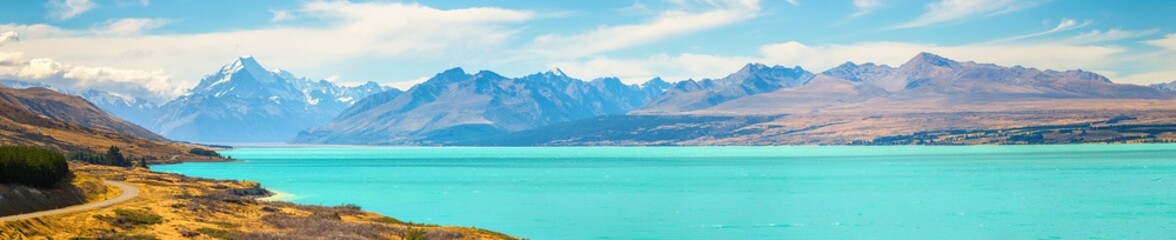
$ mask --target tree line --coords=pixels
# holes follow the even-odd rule
[[[40,187],[53,187],[60,181],[70,175],[69,167],[65,157],[59,152],[43,148],[20,146],[0,146],[0,183],[12,183]]]

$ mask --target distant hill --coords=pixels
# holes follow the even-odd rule
[[[846,63],[815,75],[801,68],[750,64],[721,79],[685,80],[674,84],[655,79],[640,86],[627,86],[612,78],[583,82],[554,71],[511,79],[486,71],[470,75],[458,68],[444,72],[402,94],[387,94],[356,105],[325,126],[312,128],[298,136],[297,143],[424,145],[717,145],[932,143],[947,144],[1005,143],[1028,139],[1039,142],[1176,141],[1176,125],[1171,128],[1161,123],[1176,123],[1176,102],[1163,84],[1150,87],[1114,83],[1097,74],[1080,70],[1058,71],[957,61],[923,52],[900,66]],[[1126,126],[1112,130],[1092,129],[1111,123]],[[1033,137],[1048,131],[1069,132],[1048,137]],[[1086,132],[1100,132],[1095,137],[1067,133]],[[928,139],[920,133],[953,139]],[[1051,124],[1062,127],[1021,128]]]
[[[623,114],[644,104],[661,93],[667,84],[659,79],[649,82],[645,86],[625,85],[615,78],[598,79],[588,82],[570,77],[558,70],[534,74],[518,78],[508,78],[489,71],[482,71],[470,74],[459,67],[442,72],[401,94],[395,95],[377,94],[378,99],[366,99],[353,107],[325,126],[312,128],[299,135],[295,142],[302,143],[362,144],[406,144],[429,145],[445,144],[529,129],[541,126],[604,115]]]
[[[748,84],[698,84],[688,80],[657,100],[624,116],[607,116],[555,125],[469,142],[473,145],[725,145],[862,144],[1002,144],[1108,142],[1176,142],[1176,94],[1166,91],[1168,85],[1140,86],[1114,83],[1097,74],[1081,70],[1057,71],[956,61],[932,54],[922,53],[896,68],[883,65],[847,63],[813,76],[799,84],[797,78],[784,76],[762,79],[760,86],[780,86],[772,91],[746,91]],[[737,86],[734,91],[705,86]],[[746,73],[755,64],[740,70]],[[587,132],[578,129],[595,129]]]
[[[285,142],[295,137],[298,132],[306,128],[324,124],[358,101],[377,93],[397,90],[380,86],[372,82],[354,87],[341,87],[325,80],[315,81],[304,78],[299,78],[284,70],[268,71],[251,56],[244,56],[226,64],[218,71],[207,76],[187,94],[160,106],[154,120],[147,126],[163,135],[173,139],[198,142],[225,143],[264,142]]]
[[[1059,71],[1020,67],[1002,67],[997,65],[955,61],[929,53],[921,53],[897,68],[868,64],[860,65],[849,63],[836,67],[816,76],[807,84],[734,99],[706,108],[675,112],[653,111],[658,106],[646,106],[633,114],[722,114],[727,115],[804,113],[826,111],[839,108],[853,107],[863,112],[879,111],[887,109],[905,109],[915,111],[936,109],[957,111],[975,107],[984,107],[985,103],[1001,104],[1016,101],[1059,99],[1163,99],[1171,96],[1153,88],[1142,86],[1113,83],[1101,75],[1081,70]]]
[[[38,87],[23,89],[17,89],[0,86],[0,115],[0,145],[41,146],[66,152],[79,151],[101,151],[110,146],[117,146],[133,157],[145,157],[157,162],[164,161],[173,161],[173,157],[196,159],[203,159],[187,152],[196,146],[172,142],[143,128],[110,115],[78,96],[62,94],[48,89]]]

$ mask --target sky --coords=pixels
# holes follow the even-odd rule
[[[491,70],[506,76],[521,76],[557,68],[573,77],[588,80],[601,77],[617,77],[628,83],[640,83],[659,76],[669,81],[722,77],[750,63],[803,67],[816,73],[848,61],[898,66],[920,52],[930,52],[957,60],[1062,70],[1082,69],[1100,73],[1118,83],[1149,84],[1176,80],[1176,5],[1176,1],[1022,0],[642,0],[598,1],[482,0],[410,1],[52,0],[48,1],[6,1],[0,4],[0,78],[44,82],[68,89],[96,89],[163,102],[184,94],[205,76],[243,55],[251,55],[267,68],[288,70],[299,76],[353,86],[368,81],[405,89],[451,67],[462,67],[468,71]]]

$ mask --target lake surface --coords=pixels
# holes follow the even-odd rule
[[[265,187],[293,194],[289,201],[310,204],[353,204],[403,220],[447,225],[474,226],[532,239],[957,239],[1036,239],[1049,238],[1176,239],[1176,144],[1126,145],[982,146],[954,147],[905,146],[889,147],[595,147],[537,148],[249,148],[223,152],[242,161],[229,163],[191,163],[151,167],[156,170],[210,178],[260,181]]]

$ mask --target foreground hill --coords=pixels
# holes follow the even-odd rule
[[[587,82],[572,78],[557,70],[515,78],[508,78],[486,70],[471,75],[458,67],[441,73],[397,96],[379,94],[356,105],[325,126],[312,128],[299,135],[295,143],[442,145],[474,138],[488,137],[558,123],[604,115],[625,113],[642,105],[658,95],[667,87],[659,78],[643,86],[625,85],[615,78],[604,78]]]
[[[128,201],[106,208],[10,222],[0,222],[0,239],[515,239],[505,235],[480,229],[409,223],[362,210],[355,206],[313,206],[256,200],[269,194],[255,182],[223,181],[187,177],[180,175],[151,172],[144,169],[129,169],[82,164],[74,164],[70,167],[80,179],[97,179],[125,181],[140,191],[138,196]],[[121,194],[117,188],[102,189],[99,185],[95,190],[87,192],[92,201]]]
[[[151,162],[174,161],[178,159],[203,159],[207,157],[194,155],[188,152],[197,146],[172,142],[143,128],[110,115],[80,97],[58,93],[44,88],[16,89],[0,86],[0,141],[0,145],[17,145],[46,147],[64,152],[97,152],[114,145],[124,149],[124,153],[137,158],[146,158]]]
[[[352,87],[341,87],[327,81],[314,81],[304,78],[298,78],[289,72],[281,70],[269,71],[250,56],[243,56],[224,66],[217,72],[207,76],[187,94],[160,106],[156,117],[148,127],[169,138],[187,141],[223,143],[262,142],[284,142],[290,140],[300,131],[305,128],[324,124],[357,101],[376,93],[387,91],[397,92],[399,90],[385,88],[373,83]]]
[[[47,84],[39,82],[32,82],[16,80],[0,80],[0,85],[18,89],[35,88],[43,88],[66,94],[79,96],[93,104],[99,108],[115,116],[140,126],[145,126],[150,124],[158,107],[157,105],[147,100],[140,97],[129,96],[117,94],[105,91],[91,89],[83,92],[75,92],[63,89]]]

